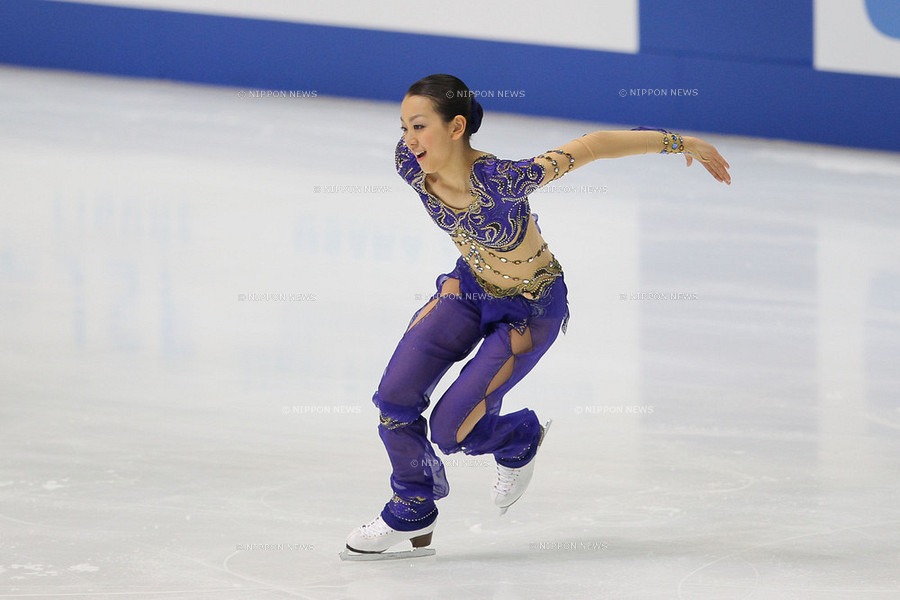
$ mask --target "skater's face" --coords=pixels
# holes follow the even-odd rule
[[[441,169],[454,154],[455,146],[463,143],[463,135],[465,131],[465,117],[457,116],[447,123],[434,108],[433,101],[426,96],[407,95],[401,103],[401,127],[404,132],[404,143],[415,154],[421,169],[426,173],[434,173]]]

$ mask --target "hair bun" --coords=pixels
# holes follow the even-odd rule
[[[483,117],[483,109],[479,102],[473,97],[471,99],[471,108],[470,113],[471,115],[469,125],[470,134],[474,134],[479,130]]]

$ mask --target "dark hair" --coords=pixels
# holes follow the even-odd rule
[[[444,74],[434,74],[421,79],[410,86],[406,95],[414,95],[427,97],[431,99],[436,112],[441,115],[445,122],[450,122],[455,116],[460,115],[466,118],[466,129],[464,135],[466,140],[479,129],[483,116],[483,109],[465,83],[455,76]]]

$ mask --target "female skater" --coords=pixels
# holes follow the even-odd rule
[[[565,327],[568,315],[563,269],[548,248],[529,206],[528,196],[544,185],[594,160],[649,153],[685,153],[688,167],[695,158],[719,181],[730,183],[729,166],[712,145],[696,138],[658,130],[596,131],[528,160],[503,160],[471,147],[469,137],[479,129],[483,110],[462,81],[450,75],[432,75],[412,84],[401,104],[402,138],[395,149],[396,170],[416,192],[436,224],[447,233],[462,255],[451,272],[438,276],[435,295],[413,316],[385,370],[372,402],[380,409],[379,432],[392,464],[391,484],[394,493],[377,518],[349,534],[346,548],[357,553],[378,553],[409,539],[415,549],[430,545],[438,512],[434,502],[450,492],[444,469],[427,436],[427,423],[422,413],[429,405],[431,392],[452,364],[463,359],[483,340],[479,350],[435,405],[430,417],[431,439],[445,455],[461,451],[471,455],[493,454],[497,464],[492,498],[502,513],[522,496],[531,478],[536,454],[546,430],[531,409],[500,415],[502,397],[532,369]]]

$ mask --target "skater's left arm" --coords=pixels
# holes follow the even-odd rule
[[[716,180],[728,184],[732,183],[728,170],[730,166],[714,147],[700,138],[685,136],[653,130],[632,130],[628,131],[595,131],[535,157],[534,161],[544,165],[544,178],[539,185],[544,185],[570,171],[581,167],[596,160],[651,153],[673,153],[673,145],[676,139],[680,141],[679,147],[674,147],[674,153],[684,153],[686,160],[686,166],[690,167],[694,159],[698,160]]]

